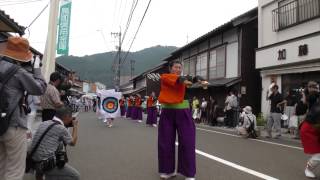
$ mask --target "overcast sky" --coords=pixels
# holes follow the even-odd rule
[[[133,45],[131,51],[137,51],[151,46],[160,45],[176,46],[180,47],[217,27],[257,6],[259,0],[152,0],[148,11],[141,28]],[[72,0],[72,7],[69,50],[69,55],[81,56],[115,50],[115,46],[118,41],[111,36],[111,32],[116,32],[123,31],[126,23],[133,0]],[[49,2],[49,0],[0,0],[0,9],[4,10],[8,15],[21,25],[28,26],[30,23]],[[44,12],[30,28],[30,35],[27,31],[25,37],[29,38],[31,45],[43,53],[47,34],[49,7]],[[149,0],[139,0],[130,26],[122,48],[127,51]],[[30,1],[32,2],[24,4],[8,5],[10,3]]]

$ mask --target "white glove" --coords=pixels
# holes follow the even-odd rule
[[[41,60],[40,60],[39,56],[36,56],[36,57],[33,64],[34,64],[34,68],[40,68],[41,64]]]

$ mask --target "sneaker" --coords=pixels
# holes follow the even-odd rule
[[[307,167],[305,170],[305,176],[309,178],[316,178],[315,174]]]
[[[156,127],[157,127],[157,124],[154,124],[151,126]]]
[[[195,180],[195,178],[188,177],[186,178],[184,179],[186,180]]]
[[[110,128],[114,125],[110,124],[109,123],[108,128]]]
[[[176,176],[176,173],[166,174],[165,173],[161,173],[160,176],[161,179],[168,179],[172,178]]]
[[[138,120],[139,124],[140,123],[144,122],[142,120]]]
[[[106,123],[107,121],[107,119],[103,119],[103,122]]]

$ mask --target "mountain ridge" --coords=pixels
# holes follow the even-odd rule
[[[57,58],[57,62],[62,65],[74,71],[79,75],[81,80],[87,80],[95,82],[98,81],[107,85],[107,87],[113,86],[114,73],[112,70],[112,66],[114,59],[117,54],[118,53],[114,51],[107,52],[101,53],[79,57],[80,56],[61,56]],[[150,47],[134,52],[129,52],[126,61],[122,64],[121,69],[121,75],[130,75],[131,65],[129,60],[135,60],[135,70],[133,75],[137,75],[159,64],[165,58],[178,48],[174,46],[162,46],[158,45],[156,46]],[[121,52],[121,57],[123,58],[127,52]]]

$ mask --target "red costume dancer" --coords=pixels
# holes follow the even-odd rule
[[[127,99],[127,107],[126,118],[131,118],[132,110],[132,97],[131,95],[129,99]]]
[[[192,78],[189,76],[185,77],[180,75],[182,71],[182,66],[180,61],[173,61],[169,66],[170,74],[161,74],[161,89],[159,99],[159,101],[162,105],[162,111],[160,117],[158,133],[158,154],[160,178],[167,179],[175,176],[175,149],[176,133],[178,133],[178,168],[177,172],[185,176],[187,180],[194,180],[196,172],[195,139],[195,125],[192,119],[189,103],[187,100],[184,100],[185,92],[185,88],[192,85]],[[208,83],[199,77],[193,79],[199,81],[205,88]]]
[[[305,153],[311,155],[311,157],[307,163],[307,165],[305,171],[305,175],[309,178],[316,178],[315,173],[314,175],[313,171],[320,163],[320,104],[315,104],[308,113],[305,121],[301,124],[300,128],[300,132],[301,140],[304,150]]]
[[[147,112],[148,116],[147,117],[146,124],[149,125],[156,127],[157,125],[157,111],[156,104],[157,100],[155,96],[155,94],[153,91],[151,95],[147,100]]]
[[[139,121],[137,122],[142,122],[143,111],[141,106],[143,101],[141,98],[141,95],[139,94],[137,94],[135,102],[136,112],[135,117],[134,119]]]

